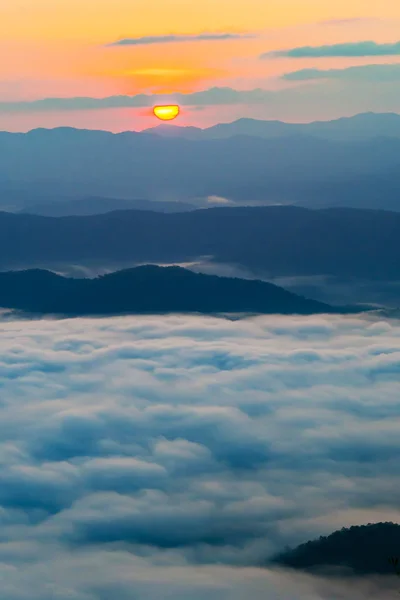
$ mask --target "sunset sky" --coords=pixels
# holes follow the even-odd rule
[[[361,112],[400,112],[400,3],[390,0],[372,1],[356,0],[209,0],[78,0],[0,0],[0,130],[25,131],[39,127],[69,126],[117,131],[148,128],[157,124],[151,110],[152,105],[172,101],[182,105],[181,115],[175,124],[203,127],[244,117],[303,122],[351,115]]]

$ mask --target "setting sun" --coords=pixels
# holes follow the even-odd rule
[[[175,119],[179,114],[180,110],[178,105],[167,105],[165,106],[154,106],[153,111],[154,115],[161,120],[166,120],[166,121]]]

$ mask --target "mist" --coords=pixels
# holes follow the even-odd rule
[[[117,598],[263,598],[278,599],[391,597],[396,578],[366,578],[341,581],[267,568],[268,558],[275,552],[349,525],[399,520],[398,401],[400,321],[363,317],[257,317],[237,321],[176,315],[163,317],[124,317],[109,319],[48,319],[28,321],[9,316],[1,322],[0,382],[2,389],[0,429],[1,503],[0,569],[3,593],[9,599],[75,598],[85,600]]]

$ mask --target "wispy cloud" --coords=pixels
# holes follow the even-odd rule
[[[31,101],[0,102],[0,112],[22,112],[41,112],[87,110],[129,107],[141,107],[150,106],[152,96],[142,94],[132,96],[113,96],[102,98],[82,97],[60,98],[47,98]]]
[[[233,204],[235,203],[231,200],[221,196],[213,195],[207,197],[207,201],[209,204],[216,205],[226,205]]]
[[[352,24],[360,24],[376,22],[382,20],[378,18],[358,17],[353,18],[333,19],[319,21],[317,25],[328,26],[336,26]]]
[[[238,118],[244,111],[256,106],[258,111],[264,111],[262,118],[271,118],[272,114],[281,119],[293,110],[293,106],[297,106],[308,120],[315,120],[315,108],[322,105],[337,115],[337,106],[346,106],[348,115],[367,111],[386,112],[397,112],[399,89],[395,67],[392,72],[389,68],[370,75],[368,95],[364,87],[368,84],[368,74],[357,70],[353,76],[349,73],[332,73],[311,69],[295,74],[287,73],[284,78],[288,81],[297,81],[299,85],[272,90],[258,88],[246,90],[238,90],[228,87],[215,87],[189,94],[175,94],[151,95],[141,94],[133,96],[124,95],[101,98],[86,97],[64,98],[48,98],[32,101],[22,101],[0,102],[0,115],[4,116],[7,129],[8,115],[28,114],[37,115],[42,124],[44,116],[63,112],[68,119],[68,113],[98,111],[129,108],[149,108],[156,104],[175,103],[194,111],[214,107],[230,106],[238,108]],[[332,78],[344,80],[341,85],[329,90],[328,96],[326,87]],[[375,86],[377,80],[385,82],[384,86]],[[98,128],[104,128],[104,122],[100,119]],[[320,80],[311,83],[308,80]]]
[[[49,98],[32,101],[0,102],[0,112],[20,113],[29,112],[63,111],[92,110],[137,107],[151,107],[155,101],[160,102],[160,96],[140,94],[133,96],[113,96],[102,98],[79,97],[69,98]],[[226,87],[216,87],[190,94],[174,94],[167,97],[173,97],[174,102],[188,106],[194,105],[203,106],[232,104],[265,102],[274,92],[261,89],[257,89],[241,91]]]
[[[398,64],[383,65],[379,64],[351,67],[343,69],[331,69],[327,70],[317,69],[304,69],[284,74],[281,78],[288,81],[301,81],[327,79],[331,79],[351,81],[364,81],[368,82],[385,81],[400,81],[400,63]]]
[[[125,38],[109,44],[109,46],[134,46],[145,45],[162,44],[188,42],[201,41],[219,41],[239,39],[246,39],[256,37],[256,34],[250,33],[204,33],[196,35],[175,35],[151,36],[132,38]]]
[[[366,41],[362,42],[319,46],[314,47],[310,46],[299,47],[283,50],[268,52],[260,55],[261,59],[285,57],[298,58],[338,57],[357,57],[380,56],[395,56],[400,55],[400,42],[380,44],[372,41]]]

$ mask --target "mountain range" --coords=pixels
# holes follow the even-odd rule
[[[259,204],[293,204],[301,206],[346,206],[400,210],[400,152],[399,115],[358,115],[352,119],[302,125],[246,120],[197,131],[193,139],[186,139],[180,128],[172,129],[173,135],[166,136],[165,129],[115,134],[108,132],[60,128],[51,130],[39,129],[25,134],[0,132],[0,206],[17,210],[59,199],[92,197],[128,199],[141,198],[152,201],[179,201],[205,207],[216,198],[221,202],[244,205]]]
[[[30,205],[16,212],[48,216],[52,216],[56,217],[65,216],[80,215],[85,216],[110,212],[118,210],[136,210],[160,212],[182,212],[190,210],[194,210],[196,206],[184,202],[162,201],[154,202],[143,199],[125,199],[98,197],[84,197],[80,198],[65,198],[56,202],[48,201]]]
[[[74,315],[107,315],[149,313],[260,313],[300,314],[357,312],[356,308],[334,307],[296,295],[270,283],[197,274],[179,267],[162,267],[149,265],[116,272],[93,279],[77,279],[67,278],[45,270],[15,271],[0,273],[0,304],[2,308],[15,309],[30,313]]]
[[[217,208],[170,214],[145,211],[118,211],[101,215],[53,218],[24,214],[0,213],[0,270],[34,267],[49,268],[54,264],[83,264],[89,262],[111,262],[124,266],[143,263],[169,264],[190,262],[205,256],[215,263],[238,265],[267,277],[330,275],[380,281],[399,279],[400,250],[400,213],[381,211],[346,209],[313,210],[289,206]]]
[[[146,132],[168,137],[181,137],[192,140],[224,139],[239,135],[244,135],[271,139],[279,137],[287,137],[299,134],[335,141],[360,141],[380,137],[389,137],[400,138],[400,115],[395,113],[373,113],[369,112],[329,121],[319,121],[308,123],[290,123],[274,120],[260,120],[248,118],[242,118],[230,123],[221,123],[204,129],[193,127],[184,127],[178,126],[174,123],[163,124],[156,127],[145,130]]]

